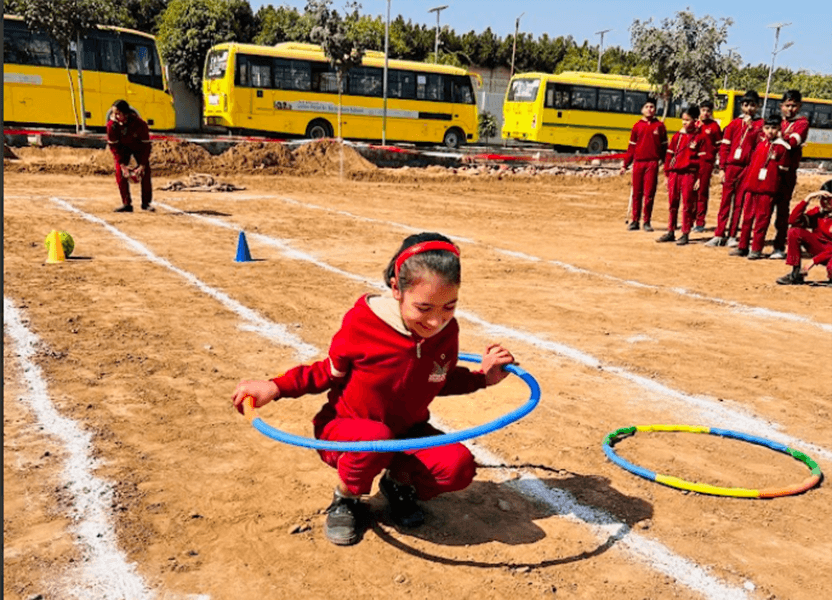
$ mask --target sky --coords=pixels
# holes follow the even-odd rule
[[[793,4],[783,0],[756,0],[752,3],[741,0],[654,1],[634,0],[579,0],[575,2],[559,0],[391,0],[391,20],[400,14],[407,20],[436,27],[436,13],[428,13],[430,8],[447,5],[440,13],[440,26],[449,25],[458,35],[473,30],[478,33],[489,27],[499,36],[513,35],[516,19],[520,17],[520,31],[531,34],[535,39],[544,33],[554,37],[571,35],[580,45],[585,41],[597,46],[601,37],[597,32],[609,30],[603,37],[604,48],[618,46],[626,50],[631,49],[629,28],[635,19],[646,21],[651,18],[657,27],[663,19],[672,19],[677,12],[690,9],[696,17],[730,18],[734,23],[729,28],[725,51],[731,48],[742,57],[743,64],[770,65],[775,47],[775,29],[768,26],[780,23],[791,23],[781,29],[774,65],[817,74],[832,75],[832,29],[829,24],[832,11],[820,8],[826,2]],[[359,0],[362,14],[386,17],[387,0]],[[249,0],[255,13],[262,5],[286,5],[303,11],[307,0]],[[334,0],[333,7],[341,12],[346,0]],[[782,49],[789,42],[794,44],[788,48]]]

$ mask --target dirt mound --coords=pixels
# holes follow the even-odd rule
[[[233,146],[221,154],[213,158],[214,167],[236,171],[247,171],[267,169],[271,171],[290,169],[294,161],[293,155],[283,144],[263,142],[245,142]]]
[[[341,145],[335,140],[320,140],[305,144],[297,148],[293,153],[295,169],[302,173],[336,173],[340,171],[341,151]],[[377,169],[375,165],[363,157],[351,146],[343,145],[343,164],[344,172],[355,173],[373,171]]]
[[[175,169],[183,167],[192,168],[204,167],[209,168],[212,162],[212,157],[208,151],[196,144],[185,141],[162,140],[153,142],[150,162],[151,168],[158,167],[165,169]]]
[[[4,159],[15,159],[19,158],[17,156],[8,145],[4,143]]]

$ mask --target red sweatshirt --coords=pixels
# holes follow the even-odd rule
[[[128,164],[131,152],[135,157],[138,164],[148,166],[151,147],[148,127],[145,121],[135,114],[130,114],[125,124],[121,124],[112,119],[107,122],[107,134],[108,146],[118,162],[122,164]]]
[[[722,138],[722,132],[718,123],[712,119],[706,121],[699,121],[699,131],[702,137],[702,144],[698,154],[701,161],[713,164],[716,160],[717,152],[718,147]]]
[[[328,401],[313,420],[317,428],[335,417],[365,419],[384,423],[398,436],[415,425],[429,420],[429,405],[437,395],[466,394],[485,387],[485,375],[457,365],[459,328],[456,319],[452,319],[444,329],[431,338],[423,339],[409,332],[403,324],[398,304],[392,297],[368,295],[360,298],[344,318],[340,329],[332,339],[328,358],[311,364],[295,367],[273,380],[279,388],[279,397],[297,397],[329,390]]]
[[[832,258],[832,215],[829,211],[824,211],[817,206],[807,212],[806,211],[808,200],[803,200],[797,204],[790,214],[789,221],[789,225],[797,227],[802,227],[811,231],[818,235],[819,240],[824,246],[824,250],[813,258],[813,262],[817,264],[824,263]]]
[[[664,161],[666,155],[668,143],[667,131],[664,124],[657,119],[647,120],[643,118],[633,126],[624,164],[626,168],[634,161]]]
[[[668,148],[664,166],[665,172],[697,172],[699,162],[700,150],[704,143],[704,139],[702,135],[694,129],[690,131],[683,129],[674,134]]]
[[[780,172],[788,169],[784,164],[789,147],[783,140],[779,138],[773,141],[763,139],[757,145],[752,155],[750,163],[745,179],[746,190],[752,193],[774,196],[778,189],[781,177]]]
[[[784,164],[789,167],[789,170],[795,171],[798,167],[802,157],[802,145],[806,143],[809,127],[809,122],[805,116],[798,116],[794,119],[789,121],[784,120],[781,126],[783,140],[787,143],[790,148],[787,159]]]
[[[725,128],[719,150],[719,164],[723,170],[729,165],[747,166],[750,160],[755,146],[760,139],[764,122],[761,118],[746,120],[743,116],[735,119]]]

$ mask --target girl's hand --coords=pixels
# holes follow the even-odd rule
[[[255,409],[264,406],[279,396],[279,390],[276,384],[271,380],[246,380],[239,382],[232,397],[232,404],[237,409],[240,414],[244,414],[244,408],[243,401],[248,396],[252,396],[255,400],[254,405]]]
[[[512,354],[506,349],[498,344],[493,344],[488,346],[482,360],[482,370],[485,375],[487,386],[495,385],[507,377],[509,373],[503,369],[504,366],[515,362]]]

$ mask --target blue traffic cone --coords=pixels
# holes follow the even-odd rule
[[[237,254],[234,262],[249,262],[253,260],[251,256],[244,232],[240,230],[238,240]]]

